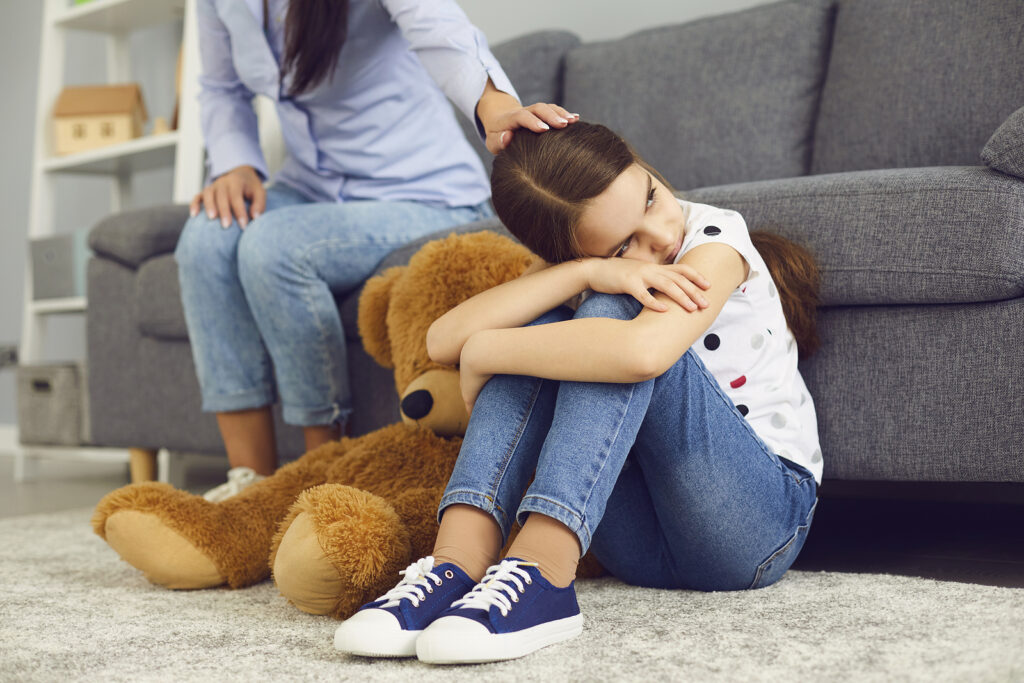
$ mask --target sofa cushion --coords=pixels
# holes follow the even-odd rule
[[[166,340],[189,340],[180,294],[177,264],[172,253],[147,260],[138,270],[135,277],[133,305],[135,318],[140,332],[143,336]]]
[[[983,167],[937,167],[929,168],[854,172],[708,188],[687,193],[687,199],[738,210],[751,228],[772,230],[809,247],[822,269],[822,303],[826,306],[884,304],[933,304],[994,301],[1024,296],[1024,182]]]
[[[813,174],[864,169],[976,164],[984,143],[1009,114],[1024,105],[1024,57],[1021,28],[1024,23],[1024,4],[1018,0],[960,0],[951,3],[928,0],[841,0],[837,14],[832,49],[815,136]]]
[[[616,41],[582,45],[570,51],[566,59],[564,105],[587,120],[605,124],[622,135],[650,163],[679,189],[807,174],[810,161],[810,140],[827,58],[832,10],[823,2],[787,1],[674,26],[647,30]]]
[[[1009,116],[988,141],[982,151],[982,160],[990,167],[997,170],[1024,179],[1024,106]]]
[[[91,231],[89,237],[89,246],[96,253],[133,268],[137,267],[149,258],[158,255],[173,252],[180,234],[189,215],[188,205],[166,205],[133,210],[111,215],[99,222]]]

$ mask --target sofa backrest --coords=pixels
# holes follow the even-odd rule
[[[584,119],[602,123],[624,136],[638,152],[680,190],[711,185],[804,175],[810,170],[812,133],[827,62],[832,12],[831,3],[811,0],[787,0],[734,13],[643,31],[618,40],[585,44],[570,50],[566,58],[564,105]]]
[[[979,155],[989,137],[1012,112],[1024,105],[1024,3],[1019,0],[839,0],[832,47],[815,135],[812,173],[944,165],[980,165]]]

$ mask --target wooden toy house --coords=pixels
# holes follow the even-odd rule
[[[55,154],[60,155],[69,154],[127,141],[142,135],[143,125],[148,116],[138,84],[120,85],[81,86],[64,88],[59,96],[54,109],[55,139]]]

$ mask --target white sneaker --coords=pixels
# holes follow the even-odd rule
[[[226,482],[204,493],[203,498],[211,502],[221,502],[239,493],[250,486],[267,477],[257,473],[249,467],[240,466],[229,469]]]

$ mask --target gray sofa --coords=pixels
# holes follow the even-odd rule
[[[821,351],[801,367],[816,400],[828,481],[998,482],[1024,491],[1024,411],[1019,391],[1024,385],[1024,82],[1024,53],[1019,46],[1024,6],[1019,0],[841,0],[830,2],[792,0],[642,33],[613,41],[585,45],[568,32],[535,33],[493,48],[525,101],[552,100],[620,132],[688,198],[741,211],[752,228],[775,231],[809,246],[822,267]],[[88,280],[88,355],[93,435],[97,444],[216,453],[222,449],[212,416],[202,414],[180,302],[172,250],[186,216],[185,207],[167,207],[115,215],[94,228]],[[391,373],[376,366],[362,350],[355,329],[357,290],[338,299],[348,337],[357,435],[399,419]],[[279,431],[282,452],[295,456],[302,446],[296,429]],[[419,242],[389,256],[380,268],[406,261]],[[460,229],[502,229],[494,220]]]

